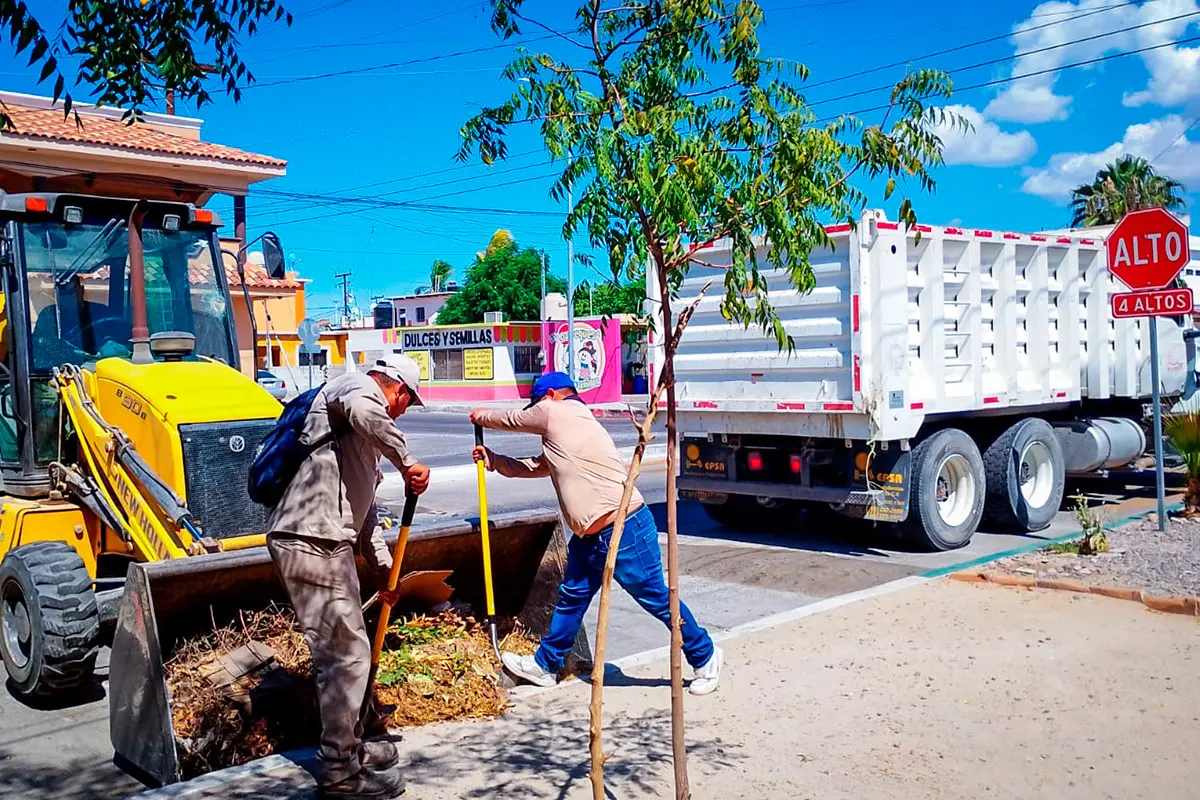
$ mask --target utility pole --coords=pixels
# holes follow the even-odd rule
[[[541,275],[541,292],[540,296],[541,300],[539,308],[539,321],[543,321],[545,318],[546,280],[546,275],[545,254],[543,250],[540,253]]]
[[[574,285],[573,237],[568,236],[567,243],[568,275],[567,299],[568,325],[568,374],[574,382],[576,378],[577,369],[576,365],[575,318],[573,301]],[[568,215],[573,207],[573,192],[568,188]]]
[[[343,294],[341,328],[345,329],[349,327],[349,318],[350,314],[349,299],[349,281],[352,275],[351,272],[334,274],[335,280],[341,280],[342,284],[342,296]]]

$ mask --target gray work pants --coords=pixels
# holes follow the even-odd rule
[[[360,585],[352,545],[348,542],[337,543],[272,534],[267,537],[268,548],[293,606],[298,623],[310,649],[315,671],[322,732],[319,755],[325,769],[323,783],[336,783],[360,771],[363,726],[361,718],[370,668],[370,644],[361,609]]]

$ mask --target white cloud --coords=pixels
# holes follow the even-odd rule
[[[1148,47],[1183,37],[1190,27],[1200,23],[1197,17],[1158,22],[1200,11],[1198,0],[1158,0],[1137,5],[1116,5],[1110,0],[1081,0],[1077,3],[1053,1],[1039,4],[1027,19],[1015,26],[1012,39],[1017,55],[1009,75],[1013,76],[1045,71],[1044,74],[1011,82],[984,110],[991,118],[1031,124],[1067,118],[1071,97],[1056,94],[1054,88],[1062,66],[1124,51]],[[1144,89],[1126,93],[1124,104],[1134,106],[1150,103],[1174,107],[1200,99],[1200,48],[1176,46],[1147,51],[1139,56],[1151,75]],[[1109,35],[1100,35],[1149,23],[1146,27]]]
[[[949,165],[971,165],[993,167],[1004,167],[1025,163],[1036,151],[1037,145],[1032,135],[1024,130],[1014,133],[1006,133],[974,107],[965,105],[951,105],[943,109],[972,123],[972,130],[965,132],[960,128],[944,125],[936,125],[933,129],[943,142],[945,163]]]
[[[990,102],[985,109],[985,113],[997,119],[1032,124],[1065,119],[1069,116],[1070,97],[1056,95],[1051,87],[1045,86],[1031,86],[1018,83],[1013,85]]]
[[[1100,151],[1087,153],[1061,153],[1053,155],[1045,167],[1026,169],[1022,192],[1065,203],[1073,189],[1094,179],[1096,172],[1107,164],[1126,154],[1152,159],[1157,171],[1183,183],[1191,189],[1200,185],[1200,142],[1189,140],[1184,132],[1192,120],[1186,120],[1177,115],[1170,115],[1159,119],[1129,126],[1121,140]]]

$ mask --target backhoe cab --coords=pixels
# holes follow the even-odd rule
[[[38,696],[69,691],[90,677],[100,640],[100,623],[114,619],[128,565],[259,545],[265,528],[265,512],[247,497],[245,475],[258,445],[280,412],[281,404],[241,372],[230,294],[217,237],[220,221],[213,212],[188,204],[61,194],[0,194],[0,453],[0,657],[17,692]],[[269,271],[282,276],[283,257],[276,238],[269,234],[262,243]]]

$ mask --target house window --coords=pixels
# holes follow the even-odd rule
[[[422,305],[415,308],[416,320],[419,323],[425,322],[426,318],[425,313],[425,309]]]
[[[513,350],[514,372],[518,374],[540,374],[542,370],[541,355],[541,346],[515,346]]]
[[[298,356],[298,365],[302,367],[312,366],[317,367],[322,367],[327,366],[328,360],[328,351],[322,349],[320,352],[311,354],[307,352],[301,351]]]
[[[463,353],[461,349],[441,350],[432,352],[432,380],[463,381]]]

